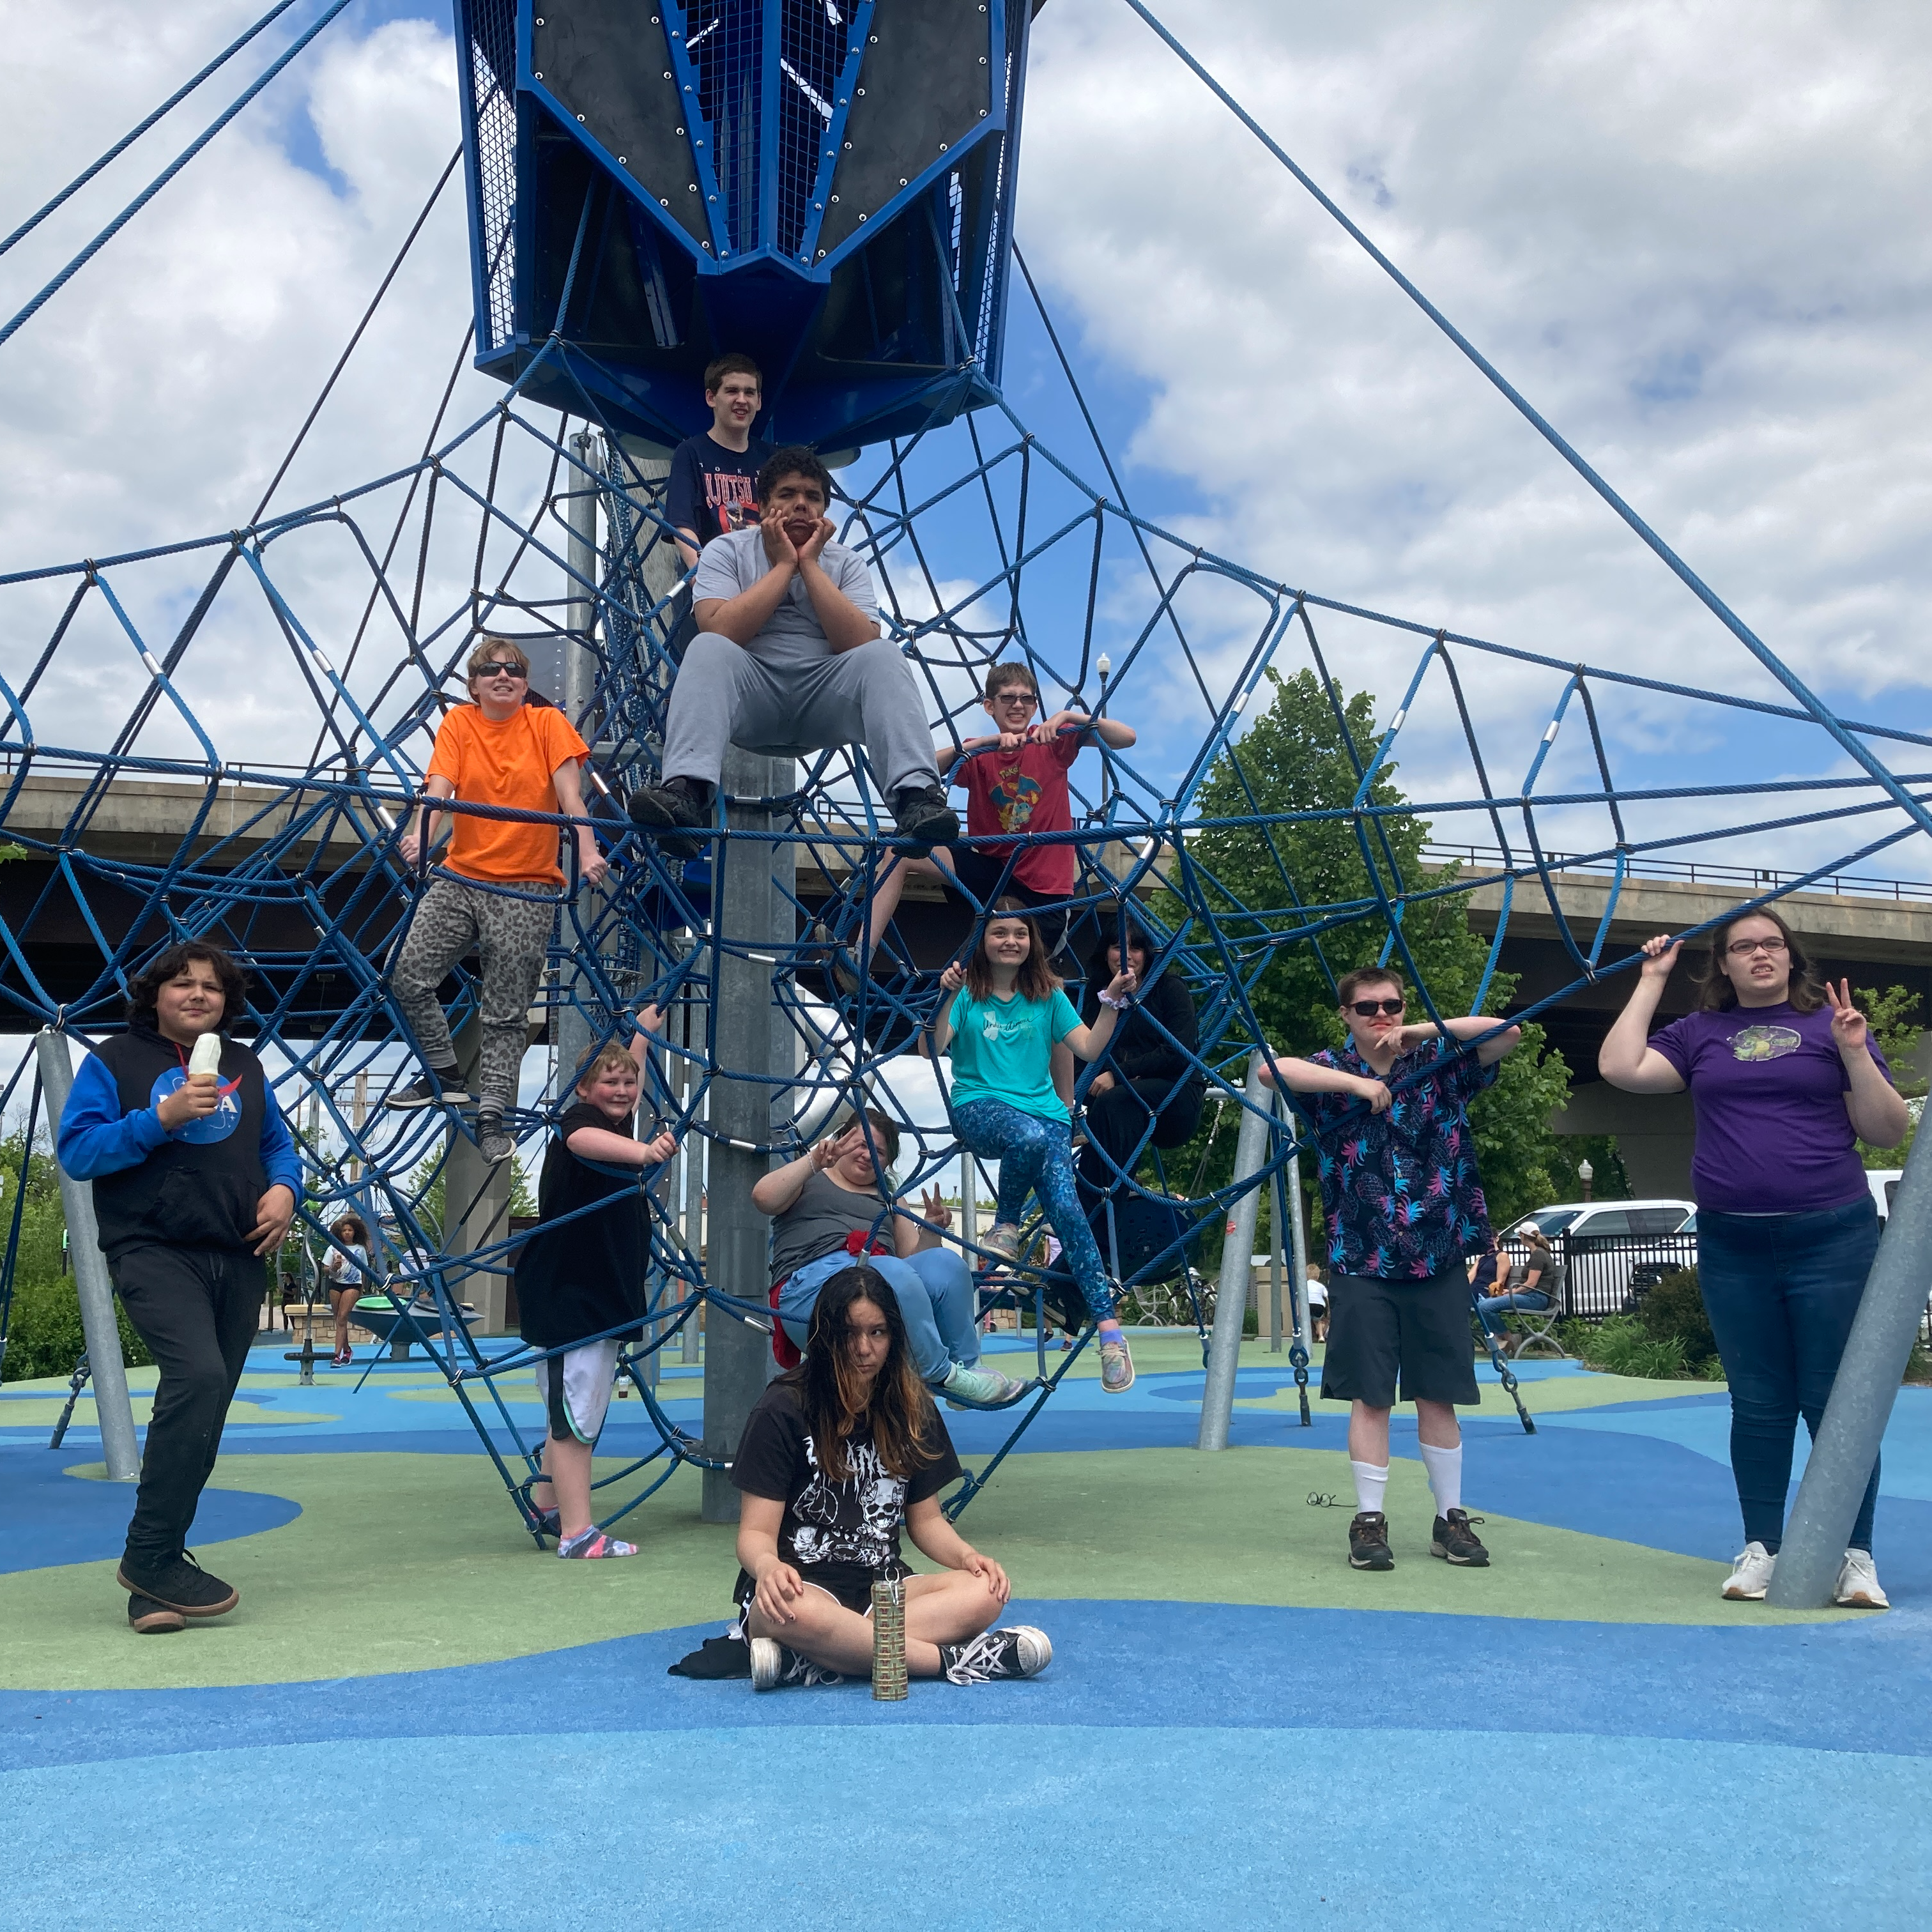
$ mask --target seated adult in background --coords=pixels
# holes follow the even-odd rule
[[[826,1282],[872,1246],[879,1246],[869,1264],[894,1289],[916,1370],[926,1383],[952,1398],[983,1403],[1001,1403],[1018,1396],[1024,1385],[980,1368],[976,1297],[969,1266],[962,1253],[942,1246],[938,1230],[950,1225],[950,1212],[934,1190],[921,1203],[926,1226],[893,1204],[874,1162],[874,1147],[889,1165],[897,1158],[899,1142],[896,1124],[883,1112],[868,1109],[870,1136],[850,1109],[842,1114],[830,1133],[806,1154],[772,1170],[754,1184],[751,1198],[756,1210],[773,1217],[772,1302],[794,1346],[804,1346],[818,1299]]]
[[[1123,958],[1118,926],[1089,968],[1082,1010],[1082,1021],[1090,1027],[1101,1012],[1100,993],[1129,966],[1138,977],[1140,991],[1120,1018],[1106,1054],[1085,1090],[1084,1125],[1088,1144],[1081,1154],[1076,1174],[1082,1204],[1090,1215],[1123,1172],[1132,1173],[1138,1148],[1152,1124],[1151,1146],[1164,1150],[1184,1144],[1198,1127],[1204,1093],[1205,1076],[1194,1057],[1199,1041],[1195,1003],[1178,972],[1162,971],[1150,982],[1147,976],[1158,949],[1143,928],[1130,917],[1124,932],[1128,957]]]
[[[871,1265],[846,1266],[825,1281],[814,1307],[802,1363],[770,1385],[751,1412],[730,1471],[741,1496],[737,1589],[756,1690],[868,1676],[874,1654],[870,1592],[875,1580],[898,1581],[903,1586],[908,1675],[964,1684],[1034,1676],[1051,1660],[1052,1644],[1031,1626],[989,1629],[1010,1596],[1001,1567],[968,1545],[942,1513],[938,1492],[962,1472],[944,1424],[914,1366],[906,1328],[892,1288]],[[912,1574],[902,1560],[901,1527],[942,1574]]]
[[[958,836],[959,826],[940,786],[918,683],[898,647],[882,638],[869,570],[860,556],[832,539],[830,472],[809,449],[791,446],[775,452],[758,474],[758,524],[722,535],[704,548],[692,590],[698,628],[676,676],[668,709],[661,784],[635,792],[628,806],[632,820],[671,852],[690,856],[698,847],[690,832],[707,825],[728,742],[765,755],[790,758],[861,741],[903,838],[923,850]]]
[[[1474,1285],[1479,1292],[1475,1307],[1486,1332],[1499,1343],[1505,1355],[1514,1352],[1504,1315],[1514,1310],[1545,1311],[1556,1305],[1560,1269],[1547,1238],[1534,1226],[1522,1231],[1528,1251],[1520,1276],[1512,1267],[1499,1292],[1484,1295],[1480,1260]],[[1496,1287],[1492,1270],[1489,1286]]]
[[[685,440],[673,453],[667,482],[664,514],[679,533],[679,554],[686,569],[697,563],[704,546],[747,520],[755,520],[756,477],[772,446],[750,434],[761,403],[761,374],[749,356],[730,352],[715,359],[704,372],[705,399],[714,418],[710,430]]]

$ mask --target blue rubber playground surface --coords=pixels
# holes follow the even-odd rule
[[[1077,1371],[961,1525],[1012,1574],[1016,1616],[1049,1632],[1055,1659],[1036,1681],[968,1689],[917,1682],[903,1705],[875,1705],[866,1684],[770,1694],[667,1676],[668,1664],[726,1625],[732,1534],[698,1521],[696,1480],[683,1474],[629,1521],[644,1553],[630,1562],[566,1565],[534,1553],[457,1404],[422,1362],[300,1385],[273,1348],[245,1379],[194,1543],[243,1598],[232,1616],[166,1639],[132,1636],[112,1576],[130,1495],[102,1480],[89,1404],[54,1453],[55,1385],[10,1384],[0,1399],[0,1796],[10,1848],[0,1926],[232,1928],[648,1926],[1152,1927],[1923,1928],[1932,1912],[1932,1391],[1904,1390],[1886,1439],[1877,1553],[1892,1611],[1794,1615],[1718,1598],[1738,1537],[1721,1388],[1618,1381],[1556,1364],[1522,1371],[1538,1433],[1527,1436],[1486,1366],[1483,1406],[1465,1414],[1466,1496],[1495,1558],[1487,1571],[1453,1571],[1427,1555],[1430,1505],[1410,1424],[1397,1424],[1389,1504],[1396,1570],[1370,1576],[1345,1562],[1351,1494],[1340,1408],[1304,1426],[1286,1359],[1247,1345],[1228,1451],[1192,1449],[1203,1375],[1191,1336],[1142,1341],[1136,1388],[1116,1400]],[[674,1418],[696,1426],[702,1372],[671,1366],[662,1388]],[[967,1461],[981,1462],[1004,1432],[998,1418],[949,1416]],[[636,1402],[615,1404],[604,1446],[614,1460],[647,1439]],[[511,1384],[518,1418],[540,1428],[533,1388]]]

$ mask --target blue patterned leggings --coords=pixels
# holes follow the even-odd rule
[[[1116,1294],[1078,1198],[1071,1151],[1070,1124],[1028,1114],[1002,1102],[990,1100],[968,1102],[952,1109],[961,1142],[976,1156],[1000,1163],[997,1216],[1001,1223],[1018,1225],[1029,1194],[1036,1197],[1063,1248],[1066,1260],[1092,1315],[1100,1322],[1114,1318]]]

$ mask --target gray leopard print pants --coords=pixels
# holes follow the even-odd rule
[[[482,1106],[506,1112],[515,1105],[521,1060],[527,1043],[526,1013],[542,974],[558,906],[554,886],[543,881],[514,882],[510,892],[548,895],[542,898],[509,896],[440,873],[433,878],[418,905],[391,980],[394,996],[431,1069],[446,1070],[456,1065],[458,1057],[436,991],[448,970],[474,948],[480,958],[482,1040],[477,1088]]]

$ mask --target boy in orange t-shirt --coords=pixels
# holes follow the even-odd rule
[[[514,1147],[503,1125],[515,1102],[530,1004],[542,973],[564,875],[558,863],[558,826],[455,813],[449,847],[418,905],[391,980],[398,1003],[413,1032],[430,1072],[388,1099],[390,1107],[417,1108],[467,1102],[446,1018],[436,996],[442,977],[474,946],[482,964],[477,1144],[488,1163],[508,1158]],[[467,672],[472,703],[449,712],[439,728],[427,778],[430,800],[448,799],[584,818],[579,764],[588,748],[560,710],[527,704],[528,658],[515,644],[486,637],[472,651]],[[400,856],[412,867],[433,842],[437,813],[430,802],[399,843]],[[587,824],[576,827],[580,878],[594,886],[608,869]]]

